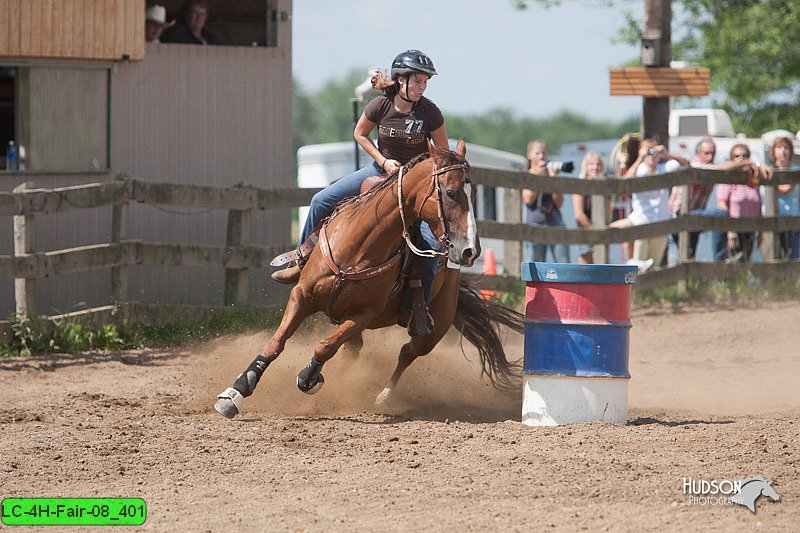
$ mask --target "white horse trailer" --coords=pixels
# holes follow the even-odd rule
[[[298,177],[298,186],[302,188],[323,187],[356,170],[354,141],[308,145],[299,148],[297,153]],[[474,144],[467,143],[467,158],[472,166],[503,169],[524,170],[527,165],[526,157],[520,155]],[[503,201],[504,188],[485,187],[478,185],[477,219],[487,220],[506,221]],[[494,250],[498,275],[503,272],[503,241],[494,239],[481,239],[481,246],[484,251],[490,248]],[[359,168],[371,161],[371,157],[359,148]],[[303,227],[308,211],[308,207],[300,207],[299,212],[299,227]],[[482,257],[468,271],[482,272]],[[450,140],[451,149],[455,148],[456,141]]]

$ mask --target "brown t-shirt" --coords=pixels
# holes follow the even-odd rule
[[[392,98],[382,95],[372,100],[366,107],[364,113],[366,118],[377,125],[378,137],[378,149],[386,158],[398,160],[402,165],[427,150],[426,140],[430,137],[430,132],[440,128],[444,123],[443,115],[436,105],[425,97],[416,102],[409,113],[401,113],[396,111]]]

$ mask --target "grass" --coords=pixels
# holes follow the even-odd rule
[[[5,356],[18,355],[26,356],[47,353],[66,353],[95,350],[117,350],[124,347],[125,343],[116,326],[112,324],[99,326],[91,322],[80,321],[76,319],[57,319],[45,321],[23,315],[11,314],[11,341],[7,344],[0,345],[0,354]]]
[[[107,351],[186,344],[205,341],[222,335],[239,333],[272,327],[278,323],[280,314],[265,313],[261,308],[228,308],[217,310],[208,316],[187,319],[176,305],[173,317],[153,326],[140,321],[132,321],[119,326],[112,324],[98,325],[85,317],[51,320],[12,314],[10,318],[11,324],[11,339],[9,343],[0,345],[0,356],[26,356],[50,353],[71,353],[85,351]]]
[[[233,307],[216,311],[206,318],[180,319],[180,314],[176,313],[176,317],[159,324],[149,324],[139,321],[135,321],[121,327],[121,335],[126,343],[126,347],[134,348],[155,347],[202,342],[224,335],[264,329],[275,326],[279,321],[281,313],[267,313],[261,308],[237,308]]]
[[[687,282],[686,292],[679,292],[676,284],[654,289],[633,292],[632,303],[633,307],[649,307],[663,305],[677,305],[681,304],[698,305],[729,306],[750,306],[768,302],[781,301],[800,301],[800,284],[797,280],[785,279],[772,279],[762,280],[752,276],[745,275],[729,280],[691,280]]]

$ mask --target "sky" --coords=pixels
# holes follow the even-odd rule
[[[293,75],[308,92],[318,90],[326,81],[342,78],[353,69],[363,68],[365,80],[370,67],[388,68],[397,53],[409,48],[420,49],[431,57],[439,73],[429,83],[426,93],[446,114],[478,114],[500,107],[510,109],[514,115],[542,119],[567,109],[594,120],[622,120],[640,115],[642,98],[635,96],[609,96],[609,68],[639,57],[638,47],[610,42],[622,24],[620,9],[600,6],[600,0],[564,0],[562,6],[546,9],[533,2],[527,10],[515,10],[509,0],[294,0],[292,20]],[[645,0],[626,0],[625,6],[640,21]]]

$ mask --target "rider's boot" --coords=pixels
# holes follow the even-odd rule
[[[428,311],[421,280],[417,279],[413,279],[409,281],[409,288],[411,307],[411,314],[407,327],[409,335],[413,337],[418,336],[426,336],[433,333],[433,320]]]
[[[299,279],[302,267],[298,261],[292,261],[286,268],[276,271],[271,274],[272,279],[283,284],[295,284]]]

